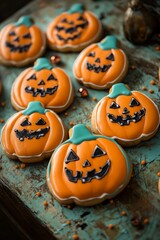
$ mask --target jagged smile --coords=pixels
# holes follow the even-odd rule
[[[44,97],[48,94],[49,95],[55,94],[53,93],[56,92],[58,88],[58,86],[55,86],[51,88],[45,88],[47,89],[41,88],[36,88],[29,86],[28,85],[25,89],[26,92],[32,94],[33,97],[35,97],[39,95],[42,97]]]
[[[124,119],[122,115],[118,115],[116,118],[113,114],[108,113],[107,115],[109,119],[112,123],[117,123],[122,126],[127,125],[131,124],[130,123],[130,122],[134,122],[135,123],[141,120],[144,115],[145,117],[146,110],[147,109],[143,108],[138,112],[135,112],[133,116],[132,116],[128,114],[126,114],[125,118],[124,116]]]
[[[67,177],[69,181],[76,183],[77,183],[78,180],[81,180],[82,183],[86,183],[91,182],[92,179],[98,179],[98,180],[103,178],[108,172],[110,168],[111,164],[111,161],[108,159],[106,163],[103,167],[100,167],[101,170],[98,172],[97,173],[95,169],[94,169],[90,171],[88,171],[86,172],[86,176],[83,176],[83,172],[81,171],[77,171],[75,176],[73,176],[73,171],[69,169],[66,166],[65,168],[65,172]]]
[[[28,51],[32,44],[32,43],[27,44],[19,46],[14,45],[14,44],[7,41],[6,43],[6,47],[10,49],[11,52],[17,52],[21,53],[26,52]]]
[[[23,131],[19,130],[14,130],[16,134],[16,136],[20,141],[24,141],[25,138],[29,139],[33,139],[34,138],[38,139],[45,136],[49,131],[50,129],[50,127],[46,127],[46,128],[35,130],[37,131],[30,130],[32,131],[30,131],[26,129],[21,130]]]
[[[112,65],[111,64],[107,65],[105,65],[99,66],[101,65],[98,66],[94,64],[90,64],[88,61],[86,64],[86,68],[90,71],[94,71],[95,73],[104,72],[108,71]]]

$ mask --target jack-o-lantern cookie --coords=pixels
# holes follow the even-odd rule
[[[23,162],[28,163],[38,162],[50,156],[56,147],[65,140],[67,136],[65,127],[63,123],[56,113],[50,110],[43,108],[40,102],[36,101],[35,102],[31,102],[25,110],[14,114],[6,123],[2,130],[1,135],[1,143],[4,151],[9,158],[14,159],[18,159]]]
[[[33,23],[33,20],[28,16],[22,16],[17,22],[6,25],[0,32],[0,62],[3,64],[7,65],[20,66],[24,66],[32,62],[37,58],[41,56],[44,52],[46,47],[46,39],[45,35],[39,27]]]
[[[89,11],[85,11],[82,4],[74,4],[67,12],[63,12],[52,21],[49,25],[46,32],[48,44],[51,49],[56,50],[62,52],[72,51],[74,52],[82,50],[84,48],[90,44],[99,40],[101,36],[102,32],[102,27],[101,23],[97,17],[91,12]]]
[[[51,157],[47,171],[47,181],[51,194],[62,204],[68,204],[75,203],[79,205],[87,206],[96,204],[108,199],[112,198],[122,191],[129,181],[131,176],[132,168],[131,162],[130,162],[122,148],[113,140],[104,136],[93,135],[89,131],[83,124],[78,124],[73,127],[72,132],[72,136],[57,148]]]
[[[39,58],[35,63],[33,67],[28,68],[21,73],[17,78],[14,83],[12,87],[11,94],[11,102],[13,106],[16,110],[20,110],[25,109],[30,101],[39,101],[45,106],[43,107],[51,109],[56,112],[60,112],[64,110],[69,107],[73,100],[74,94],[72,84],[70,79],[68,75],[61,68],[55,67],[51,64],[49,60],[45,58]]]
[[[116,139],[121,144],[125,146],[131,146],[137,144],[142,141],[150,139],[157,132],[159,125],[159,112],[157,107],[153,101],[150,98],[138,91],[130,91],[123,83],[119,83],[112,86],[110,93],[105,97],[100,100],[95,107],[92,114],[92,126],[95,133],[101,134]]]
[[[98,89],[105,89],[110,87],[114,84],[118,82],[122,81],[126,74],[128,69],[128,63],[127,58],[123,50],[119,49],[117,45],[117,41],[116,37],[112,36],[108,36],[99,43],[95,43],[89,46],[82,51],[77,58],[74,63],[73,68],[73,72],[76,79],[81,83],[91,88]]]

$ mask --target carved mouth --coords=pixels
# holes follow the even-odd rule
[[[42,97],[44,97],[48,94],[49,95],[55,94],[53,93],[56,92],[58,88],[58,86],[55,86],[51,88],[45,88],[47,89],[41,88],[36,88],[29,86],[28,85],[25,89],[26,92],[32,94],[33,97],[35,97],[39,95]]]
[[[78,28],[83,29],[85,29],[88,24],[88,21],[83,22],[85,23],[79,24],[78,24],[74,26],[68,28],[61,26],[56,26],[55,29],[59,32],[63,30],[65,33],[72,33],[70,34],[77,32],[77,30]]]
[[[90,64],[88,61],[86,64],[86,68],[90,71],[94,71],[96,73],[103,72],[107,72],[110,68],[112,65],[110,64],[111,65],[107,65],[99,66],[101,65],[98,66],[94,64]]]
[[[134,122],[134,123],[138,122],[143,118],[141,117],[145,116],[146,110],[147,109],[143,108],[138,112],[135,112],[133,116],[132,116],[128,114],[127,114],[125,118],[122,117],[124,116],[119,115],[116,117],[112,114],[108,113],[107,115],[111,122],[113,123],[117,123],[122,126],[127,125],[131,124],[130,123],[130,122]]]
[[[75,35],[71,37],[71,36],[67,38],[63,38],[62,36],[58,34],[56,35],[58,39],[65,42],[66,44],[70,39],[71,41],[75,40],[75,39],[80,37],[81,33],[81,32],[77,34],[75,34]]]
[[[14,130],[16,134],[16,136],[20,141],[24,141],[25,138],[30,139],[36,138],[37,139],[41,139],[39,138],[43,137],[49,132],[50,128],[51,127],[46,127],[46,128],[35,130],[37,131],[30,130],[32,131],[30,131],[26,129],[21,130],[23,131],[19,130]]]
[[[99,168],[102,169],[98,172],[97,173],[95,169],[94,169],[90,171],[87,172],[85,177],[83,176],[83,172],[81,171],[77,171],[75,176],[73,176],[73,171],[68,169],[69,168],[65,167],[65,172],[67,177],[69,181],[76,183],[77,183],[78,180],[81,180],[82,183],[86,183],[91,182],[92,179],[98,179],[98,180],[103,178],[108,172],[110,168],[111,164],[111,161],[109,160],[107,160],[106,164],[102,167]]]
[[[17,52],[21,53],[26,52],[28,51],[32,44],[33,43],[23,45],[21,46],[16,46],[13,44],[7,41],[6,43],[6,47],[10,49],[11,52]]]

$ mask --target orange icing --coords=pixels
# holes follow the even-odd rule
[[[101,199],[102,202],[104,198],[111,198],[120,192],[128,182],[130,178],[131,172],[131,167],[130,163],[125,154],[118,144],[111,140],[102,136],[98,136],[93,139],[91,135],[90,139],[83,140],[83,130],[79,135],[81,142],[78,142],[75,137],[75,143],[72,138],[63,143],[56,151],[52,156],[49,164],[48,171],[48,181],[49,187],[52,193],[60,202],[65,203],[65,201],[75,202],[79,204],[87,202],[91,203],[94,199]],[[110,167],[106,175],[100,178],[92,178],[88,182],[84,182],[80,179],[76,182],[70,181],[67,176],[65,170],[66,168],[72,171],[73,176],[76,176],[78,172],[82,172],[82,177],[86,177],[88,173],[92,171],[99,172],[106,163],[106,161],[110,161]],[[67,157],[71,151],[75,152],[79,159],[75,161],[73,160],[67,163],[66,161]],[[100,147],[106,154],[99,156],[93,156],[96,146]],[[87,160],[90,164],[90,165],[84,167],[84,162]],[[73,129],[78,126],[77,124]]]
[[[97,132],[107,136],[126,141],[132,141],[154,133],[158,129],[159,123],[159,114],[158,109],[152,100],[145,95],[141,93],[136,91],[132,91],[130,96],[126,96],[122,94],[115,98],[110,98],[107,96],[100,100],[95,107],[94,112],[92,119],[92,123],[95,124],[95,128]],[[120,124],[111,122],[107,115],[108,113],[113,114],[116,118],[118,115],[124,117],[125,119],[126,115],[122,113],[125,107],[129,110],[129,115],[134,116],[134,112],[140,112],[141,109],[144,108],[146,109],[145,114],[140,121],[136,122],[131,121],[129,125],[120,126]],[[131,98],[135,98],[141,104],[138,106],[130,107]],[[111,109],[110,106],[112,102],[115,102],[121,107],[117,109]]]
[[[127,61],[125,53],[120,49],[116,49],[104,50],[99,47],[98,44],[93,44],[83,50],[77,58],[74,63],[73,70],[75,78],[76,78],[88,86],[102,89],[110,87],[113,83],[122,80],[122,75],[124,75],[124,73],[127,67]],[[105,65],[111,65],[111,67],[105,72],[100,71],[98,73],[87,69],[87,63],[94,65],[97,67],[102,67]],[[111,54],[113,54],[114,58],[114,62],[108,59],[105,59]],[[92,57],[87,55],[92,52],[94,52],[96,56]],[[96,58],[100,58],[100,62],[95,62]]]
[[[61,14],[52,21],[49,25],[47,31],[47,38],[49,43],[53,45],[57,45],[58,47],[62,47],[67,45],[70,46],[75,46],[88,42],[93,41],[91,40],[95,38],[95,34],[97,36],[99,33],[101,29],[101,25],[99,20],[98,19],[94,14],[89,11],[85,11],[82,13],[74,13],[70,14],[66,12],[65,12]],[[77,28],[77,31],[73,33],[67,33],[63,30],[58,32],[55,27],[60,26],[66,28],[73,27],[80,24],[84,24],[82,20],[76,20],[81,16],[82,16],[84,20],[88,22],[87,26],[83,29],[81,28]],[[67,43],[64,41],[60,40],[56,37],[58,33],[61,37],[65,39],[69,37],[73,37],[76,33],[81,35],[79,37],[72,40],[67,41]],[[68,20],[67,24],[66,22],[61,22],[64,18]],[[73,22],[73,25],[70,25],[68,22],[72,22]]]
[[[48,152],[52,153],[55,148],[64,140],[64,128],[60,119],[53,111],[48,111],[44,114],[42,114],[38,112],[35,112],[29,115],[24,115],[22,111],[14,114],[6,123],[3,129],[2,128],[1,140],[3,148],[6,153],[11,156],[11,158],[15,156],[18,158],[30,158],[32,163],[32,158],[37,157],[41,157],[43,153],[48,153]],[[48,127],[50,128],[48,132],[44,136],[37,139],[35,137],[31,139],[25,138],[21,141],[16,135],[15,130],[17,130],[21,131],[25,129],[29,131],[29,132],[33,131],[37,131],[38,129],[42,129],[47,127]],[[31,125],[27,126],[21,126],[22,122],[27,118]],[[36,125],[36,122],[41,118],[45,121],[45,125]]]
[[[29,102],[34,101],[40,101],[46,108],[50,108],[57,112],[60,112],[62,108],[67,108],[71,99],[73,93],[73,89],[71,81],[67,74],[60,68],[52,68],[51,70],[47,69],[42,69],[39,71],[35,71],[34,68],[28,68],[21,73],[15,81],[12,87],[11,94],[13,103],[19,108],[22,109],[26,108]],[[41,96],[39,93],[37,96],[33,96],[32,94],[25,91],[25,88],[29,86],[35,89],[37,89],[44,88],[45,90],[48,88],[53,88],[54,86],[58,86],[57,90],[52,94],[46,94],[45,96]],[[56,80],[51,80],[47,81],[47,80],[52,73]],[[28,80],[34,73],[36,77],[36,79],[37,80],[33,79]],[[44,81],[44,85],[37,85],[39,84],[42,79]]]
[[[17,27],[13,24],[9,24],[3,28],[0,33],[0,57],[6,61],[16,62],[25,61],[28,59],[33,58],[40,56],[40,52],[44,50],[45,46],[45,39],[44,35],[38,26],[34,25],[28,27],[24,25],[17,26]],[[6,46],[6,42],[9,42],[10,44],[14,44],[16,47],[19,46],[27,45],[31,43],[31,44],[30,48],[26,51],[21,52],[17,51],[12,51],[8,48]],[[30,33],[31,37],[32,38],[24,38],[24,35]],[[12,32],[16,32],[14,36],[12,36],[8,35]],[[15,39],[15,38],[19,38],[19,42],[14,41]]]

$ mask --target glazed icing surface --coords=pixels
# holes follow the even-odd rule
[[[102,89],[106,88],[116,82],[122,80],[128,67],[127,64],[127,58],[125,54],[121,49],[117,48],[117,41],[115,37],[113,36],[108,36],[103,40],[99,43],[90,45],[82,51],[74,62],[73,71],[75,78],[77,79],[88,86]]]
[[[77,203],[90,202],[96,199],[110,198],[119,193],[126,185],[130,179],[131,171],[131,164],[124,151],[116,142],[109,138],[97,135],[92,135],[84,125],[80,124],[75,126],[74,126],[71,138],[59,146],[55,151],[50,160],[47,171],[47,181],[52,194],[58,199],[63,202],[70,200]],[[105,171],[106,166],[107,166],[107,170]],[[120,167],[121,171],[118,171]]]
[[[124,84],[120,83],[113,86],[111,91],[109,95],[101,99],[97,104],[94,109],[94,115],[92,119],[92,122],[98,132],[103,135],[107,136],[124,141],[134,141],[151,135],[156,132],[159,126],[159,112],[157,107],[151,99],[145,95],[137,91],[130,91]]]

